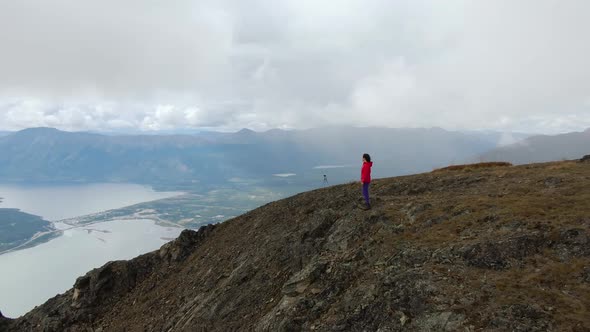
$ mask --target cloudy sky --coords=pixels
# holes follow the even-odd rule
[[[452,0],[181,0],[167,1],[145,0],[20,0],[0,2],[0,130],[16,130],[28,127],[49,126],[69,130],[171,130],[184,128],[235,129],[303,128],[338,125],[404,127],[441,127],[449,129],[487,129],[555,133],[590,128],[590,2],[583,0],[496,0],[492,1]]]

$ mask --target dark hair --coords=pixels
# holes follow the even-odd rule
[[[371,162],[371,158],[369,154],[365,153],[364,155],[363,153],[363,157],[367,162]]]

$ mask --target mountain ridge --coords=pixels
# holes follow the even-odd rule
[[[381,166],[376,171],[383,171],[382,177],[429,170],[454,162],[459,162],[488,150],[496,144],[487,138],[439,129],[334,128],[316,129],[301,131],[271,131],[264,133],[241,131],[237,133],[219,134],[160,136],[151,135],[135,136],[110,136],[81,132],[73,133],[44,128],[34,128],[0,137],[0,182],[74,182],[126,182],[173,187],[197,182],[201,186],[227,184],[230,178],[248,178],[263,182],[272,180],[272,174],[289,173],[306,174],[306,184],[317,183],[319,174],[313,173],[313,167],[319,165],[347,165],[358,162],[361,155],[368,152],[375,156]],[[341,183],[358,177],[355,170],[340,170],[329,174],[332,183]]]
[[[519,142],[510,145],[499,147],[480,156],[480,160],[489,161],[507,161],[516,164],[522,164],[544,162],[555,160],[567,160],[576,158],[590,153],[590,128],[584,131],[568,133],[556,135],[537,135],[529,137]]]
[[[8,321],[9,331],[29,330],[58,331],[189,331],[266,330],[289,331],[309,330],[362,331],[478,330],[581,331],[590,329],[590,218],[590,162],[568,161],[510,167],[466,167],[374,181],[372,188],[374,210],[364,212],[356,207],[360,200],[358,184],[349,184],[316,190],[271,203],[221,224],[203,227],[197,232],[187,230],[176,240],[155,251],[129,261],[111,262],[79,278],[72,289],[50,300],[19,319]]]

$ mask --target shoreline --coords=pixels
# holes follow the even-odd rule
[[[152,216],[144,216],[124,215],[108,218],[101,220],[95,220],[85,223],[71,222],[75,220],[78,221],[83,218],[94,219],[105,216],[110,212],[127,209],[140,204],[147,204],[169,199],[181,197],[188,194],[187,192],[159,190],[155,187],[139,184],[148,188],[152,191],[158,193],[168,193],[172,194],[171,196],[145,201],[122,207],[104,210],[102,211],[59,220],[47,220],[51,229],[35,233],[32,237],[25,240],[21,243],[13,247],[0,252],[0,256],[6,254],[21,250],[32,248],[51,241],[62,236],[64,231],[105,222],[120,220],[131,220],[138,219],[153,220],[155,224],[163,227],[167,226],[170,227],[187,228],[179,224],[167,220],[161,219],[158,215]],[[72,227],[66,228],[58,228],[55,225],[60,223],[66,224]],[[31,214],[19,208],[12,208],[9,207],[0,209],[13,209],[25,213]],[[0,196],[0,204],[5,199]]]

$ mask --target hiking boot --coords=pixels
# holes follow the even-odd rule
[[[360,207],[361,209],[367,211],[365,210],[369,210],[371,209],[371,205],[369,204],[364,204],[366,205],[361,205]]]

